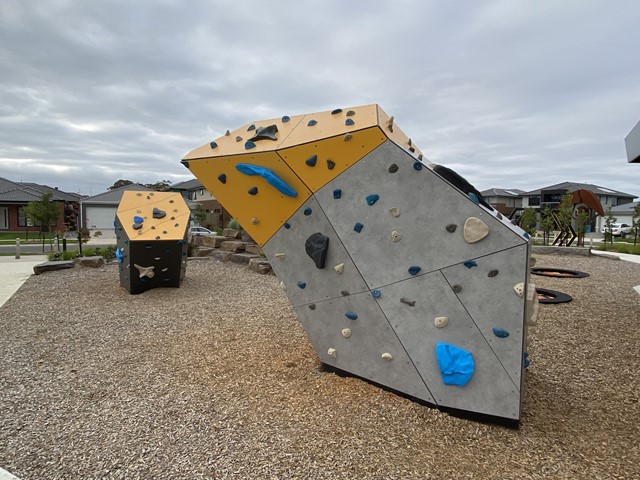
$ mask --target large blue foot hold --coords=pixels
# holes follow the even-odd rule
[[[475,369],[475,365],[472,354],[454,345],[443,342],[438,342],[436,346],[436,355],[440,370],[443,382],[446,385],[464,386],[470,381]]]

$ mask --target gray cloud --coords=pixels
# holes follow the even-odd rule
[[[55,185],[70,191],[98,194],[120,177],[148,183],[164,178],[177,182],[191,177],[178,161],[188,151],[251,120],[378,102],[433,162],[453,167],[479,188],[509,187],[527,190],[562,181],[586,181],[640,195],[638,165],[627,165],[623,139],[640,118],[640,67],[635,60],[640,39],[635,23],[640,9],[635,3],[495,1],[491,2],[381,1],[363,3],[332,1],[233,2],[125,1],[86,2],[66,1],[30,2],[3,0],[0,11],[0,177]]]

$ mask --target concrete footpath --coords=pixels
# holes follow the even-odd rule
[[[20,287],[33,273],[33,267],[48,260],[46,255],[24,255],[19,259],[15,259],[14,256],[0,256],[0,307],[10,299],[11,297]]]

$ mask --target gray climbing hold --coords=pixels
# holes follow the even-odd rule
[[[500,270],[495,269],[493,270],[492,270],[488,273],[488,277],[494,277],[498,275],[499,271]]]
[[[225,136],[229,136],[230,134],[230,130],[228,130],[225,132]]]
[[[306,285],[306,283],[302,281],[299,281],[298,280],[297,285],[300,289],[305,289]]]
[[[327,167],[329,170],[333,170],[334,167],[335,169],[336,163],[329,159],[326,162]]]
[[[336,199],[340,199],[342,194],[342,190],[340,189],[334,189],[333,192],[333,198]]]
[[[307,238],[305,242],[305,250],[308,256],[314,261],[317,269],[324,269],[329,243],[329,238],[318,231]]]
[[[388,122],[388,126],[389,130],[393,133],[394,117],[395,116],[391,116]]]
[[[247,129],[247,131],[252,131],[256,129],[254,128],[256,128],[254,124],[251,124]]]
[[[394,242],[399,242],[402,237],[400,233],[396,231],[392,231],[391,234],[391,240]]]
[[[134,223],[132,227],[133,227],[134,230],[138,230],[142,228],[142,223]]]
[[[236,136],[235,141],[238,142],[242,141],[243,140],[241,136]]]
[[[416,275],[421,271],[421,267],[417,266],[410,266],[408,270],[408,272],[412,275]]]
[[[370,206],[374,205],[379,199],[381,197],[377,194],[371,194],[366,197],[366,201],[369,206]]]
[[[317,155],[313,154],[315,155],[313,155],[305,161],[306,165],[310,166],[311,167],[315,167],[316,165],[317,159]]]
[[[342,290],[341,293],[342,296],[349,296],[350,294],[350,292],[346,290]]]
[[[310,310],[314,310],[316,309],[316,305],[315,304],[312,304],[308,305],[308,307]]]
[[[505,338],[509,336],[509,332],[504,329],[497,327],[493,327],[492,330],[493,334],[498,337],[501,338]]]
[[[355,312],[351,311],[347,311],[346,313],[345,311],[345,315],[348,319],[352,320],[356,320],[358,317],[358,316]]]
[[[395,173],[397,172],[399,168],[397,164],[393,163],[395,164],[390,165],[388,169],[389,173]]]
[[[355,115],[355,111],[351,110],[349,110],[348,112],[347,110],[346,116],[351,116]]]
[[[398,207],[393,207],[389,209],[389,211],[393,217],[399,217],[401,212],[400,208]]]
[[[358,222],[354,225],[354,231],[358,233],[360,233],[362,230],[364,226],[362,223]]]
[[[402,297],[399,301],[410,306],[415,306],[416,302],[415,300],[411,300],[404,297]]]
[[[255,142],[261,140],[269,140],[276,141],[277,139],[276,133],[278,132],[278,127],[274,124],[264,127],[258,128],[253,136],[248,141]]]
[[[446,226],[446,230],[450,233],[454,233],[456,231],[457,227],[458,226],[454,224],[450,224]]]

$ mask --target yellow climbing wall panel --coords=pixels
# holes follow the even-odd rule
[[[382,108],[378,108],[378,122],[382,131],[392,141],[417,157],[423,154],[412,142],[404,132],[395,125],[395,122],[391,122],[391,118]]]
[[[278,151],[279,154],[312,191],[316,191],[377,147],[385,141],[386,137],[376,125],[367,129],[351,133],[351,139],[346,142],[342,135],[318,140]]]
[[[116,213],[129,239],[134,240],[180,240],[184,238],[189,222],[190,211],[180,193],[174,192],[153,192],[125,191],[122,197]],[[139,229],[133,226],[139,224]],[[135,222],[140,219],[144,220],[141,222]]]
[[[279,156],[276,152],[264,152],[189,161],[189,169],[242,226],[258,244],[263,245],[310,196],[311,192],[300,179]],[[285,195],[271,185],[259,175],[249,176],[237,170],[237,164],[251,164],[269,169],[298,194],[295,198]]]

